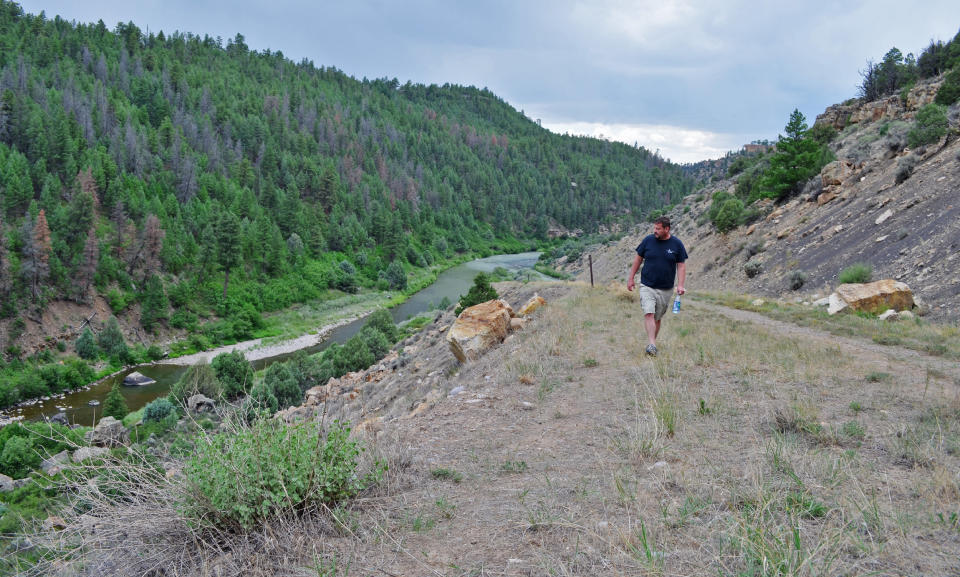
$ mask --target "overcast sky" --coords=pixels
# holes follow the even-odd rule
[[[145,31],[180,31],[229,39],[241,32],[251,49],[280,51],[295,62],[307,57],[318,66],[334,66],[357,79],[386,77],[417,83],[448,83],[486,87],[551,130],[604,137],[646,147],[677,163],[718,157],[755,139],[776,139],[797,107],[811,123],[828,106],[854,96],[867,60],[879,61],[891,46],[917,55],[934,39],[949,41],[960,29],[960,0],[925,0],[917,5],[901,0],[848,1],[570,0],[361,0],[299,2],[294,0],[21,0],[24,11],[81,22],[104,21],[111,29],[119,22],[132,21]]]

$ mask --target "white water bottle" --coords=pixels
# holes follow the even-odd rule
[[[677,315],[680,311],[681,305],[681,299],[679,293],[678,296],[677,294],[673,303],[672,313]]]

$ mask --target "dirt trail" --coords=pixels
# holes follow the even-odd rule
[[[696,306],[706,310],[718,313],[735,320],[746,322],[776,330],[778,334],[815,339],[837,345],[841,345],[846,349],[870,353],[877,358],[883,358],[900,363],[909,363],[943,372],[952,375],[960,387],[960,363],[952,361],[900,346],[878,344],[868,340],[835,335],[830,332],[771,318],[761,313],[728,307],[698,300]]]
[[[322,557],[370,575],[695,575],[742,574],[766,562],[802,563],[816,573],[953,574],[960,570],[960,535],[935,515],[960,510],[960,416],[956,364],[906,350],[833,335],[751,313],[693,300],[679,317],[666,318],[658,359],[644,357],[639,305],[605,290],[571,286],[569,296],[551,303],[529,328],[448,379],[455,392],[424,412],[379,424],[372,432],[371,443],[393,466],[383,490],[353,508],[351,535],[325,535],[317,545]],[[957,413],[943,412],[939,443],[927,434],[925,414],[954,406]],[[798,494],[824,510],[806,518],[791,512]],[[795,552],[758,549],[792,542],[793,523],[801,530],[802,547]],[[869,374],[890,374],[873,381]]]

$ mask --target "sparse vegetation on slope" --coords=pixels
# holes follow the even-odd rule
[[[552,300],[523,332],[444,382],[444,392],[460,386],[462,391],[409,418],[378,422],[365,436],[372,452],[390,462],[379,486],[365,498],[270,520],[263,529],[209,532],[200,540],[163,502],[114,501],[94,534],[70,520],[67,534],[88,540],[93,568],[112,560],[174,564],[155,543],[190,537],[192,545],[180,551],[175,563],[216,564],[228,574],[260,575],[318,567],[349,566],[397,574],[435,573],[457,575],[508,565],[531,573],[590,574],[618,573],[808,575],[863,572],[944,574],[953,571],[958,554],[955,523],[960,485],[952,473],[960,464],[960,410],[951,389],[957,365],[856,339],[838,341],[818,331],[757,317],[727,318],[732,313],[692,298],[679,316],[669,318],[660,337],[661,355],[654,360],[643,357],[642,315],[632,294],[570,285],[567,298]],[[122,524],[151,509],[152,526]],[[146,486],[169,486],[179,481],[159,475]],[[874,331],[897,330],[894,325],[876,325]],[[131,538],[111,540],[122,528]]]

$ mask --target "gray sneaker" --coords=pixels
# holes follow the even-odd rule
[[[645,351],[648,356],[655,357],[657,356],[657,349],[655,345],[651,344],[650,344],[646,347]]]

